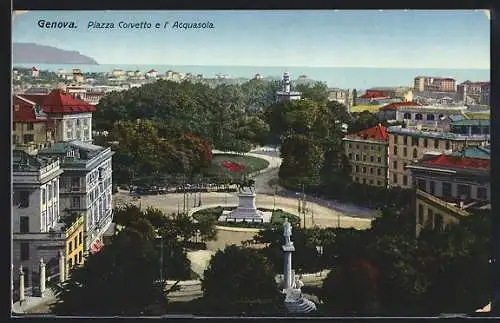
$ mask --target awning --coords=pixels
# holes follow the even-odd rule
[[[100,239],[97,239],[91,244],[90,251],[94,254],[100,251],[104,245]]]
[[[482,312],[486,313],[491,311],[491,302],[484,307],[480,309],[476,310],[476,312]]]

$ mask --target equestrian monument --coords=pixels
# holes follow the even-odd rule
[[[256,196],[255,192],[255,181],[251,179],[248,180],[244,179],[238,184],[238,194],[239,202],[236,209],[229,211],[223,211],[222,215],[220,216],[219,221],[224,222],[242,222],[263,223],[267,223],[271,221],[272,212],[264,212],[257,209],[255,201]]]

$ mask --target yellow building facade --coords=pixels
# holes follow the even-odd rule
[[[387,187],[388,154],[387,143],[388,136],[385,127],[378,125],[377,126],[357,133],[347,135],[343,140],[345,153],[351,165],[351,177],[353,182],[374,186]]]
[[[426,155],[431,154],[436,155],[444,153],[450,153],[454,151],[459,151],[468,146],[478,146],[489,142],[489,136],[471,136],[442,132],[435,132],[420,130],[413,128],[404,128],[400,126],[394,126],[388,128],[389,137],[388,142],[388,157],[389,161],[388,168],[388,182],[390,187],[412,188],[412,182],[411,171],[405,167],[421,160]]]
[[[85,243],[84,234],[84,217],[82,214],[66,231],[65,247],[66,249],[66,273],[70,273],[71,269],[76,266],[84,264],[84,247]]]

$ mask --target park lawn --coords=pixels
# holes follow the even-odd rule
[[[364,111],[368,111],[372,113],[378,112],[381,106],[377,105],[355,105],[357,106],[352,106],[350,109],[350,111],[356,113],[360,113]]]
[[[223,210],[234,210],[236,207],[217,207],[213,208],[202,209],[192,214],[193,218],[199,221],[202,218],[208,218],[213,221],[216,221],[216,225],[225,226],[235,227],[252,228],[267,228],[273,225],[278,224],[282,225],[285,218],[288,218],[288,221],[295,227],[300,225],[300,218],[293,214],[284,211],[280,209],[276,209],[273,213],[271,219],[271,223],[262,224],[258,223],[238,222],[219,222],[217,221]],[[268,212],[272,212],[272,209],[258,208],[258,210]]]
[[[269,166],[269,162],[263,159],[251,156],[238,155],[230,154],[214,154],[211,164],[211,167],[204,170],[203,173],[209,176],[216,176],[220,174],[230,174],[233,178],[238,179],[240,178],[242,174],[248,174],[265,169]],[[222,166],[222,161],[232,162],[245,165],[244,170],[240,173],[231,172],[227,169]]]

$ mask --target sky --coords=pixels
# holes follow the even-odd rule
[[[22,11],[15,14],[13,21],[13,42],[29,42],[76,51],[93,58],[100,64],[130,64],[248,66],[347,67],[490,69],[490,25],[489,14],[483,10],[406,10],[390,10],[350,11],[344,10],[298,11],[281,11]],[[118,22],[151,22],[154,28],[137,30],[113,29],[87,29],[89,21],[104,22],[113,22],[117,28]],[[214,29],[155,29],[154,24],[158,21],[162,26],[167,20],[170,27],[176,22],[212,22]],[[73,29],[50,29],[40,28],[37,23],[41,19],[48,21],[74,21],[79,28]]]

